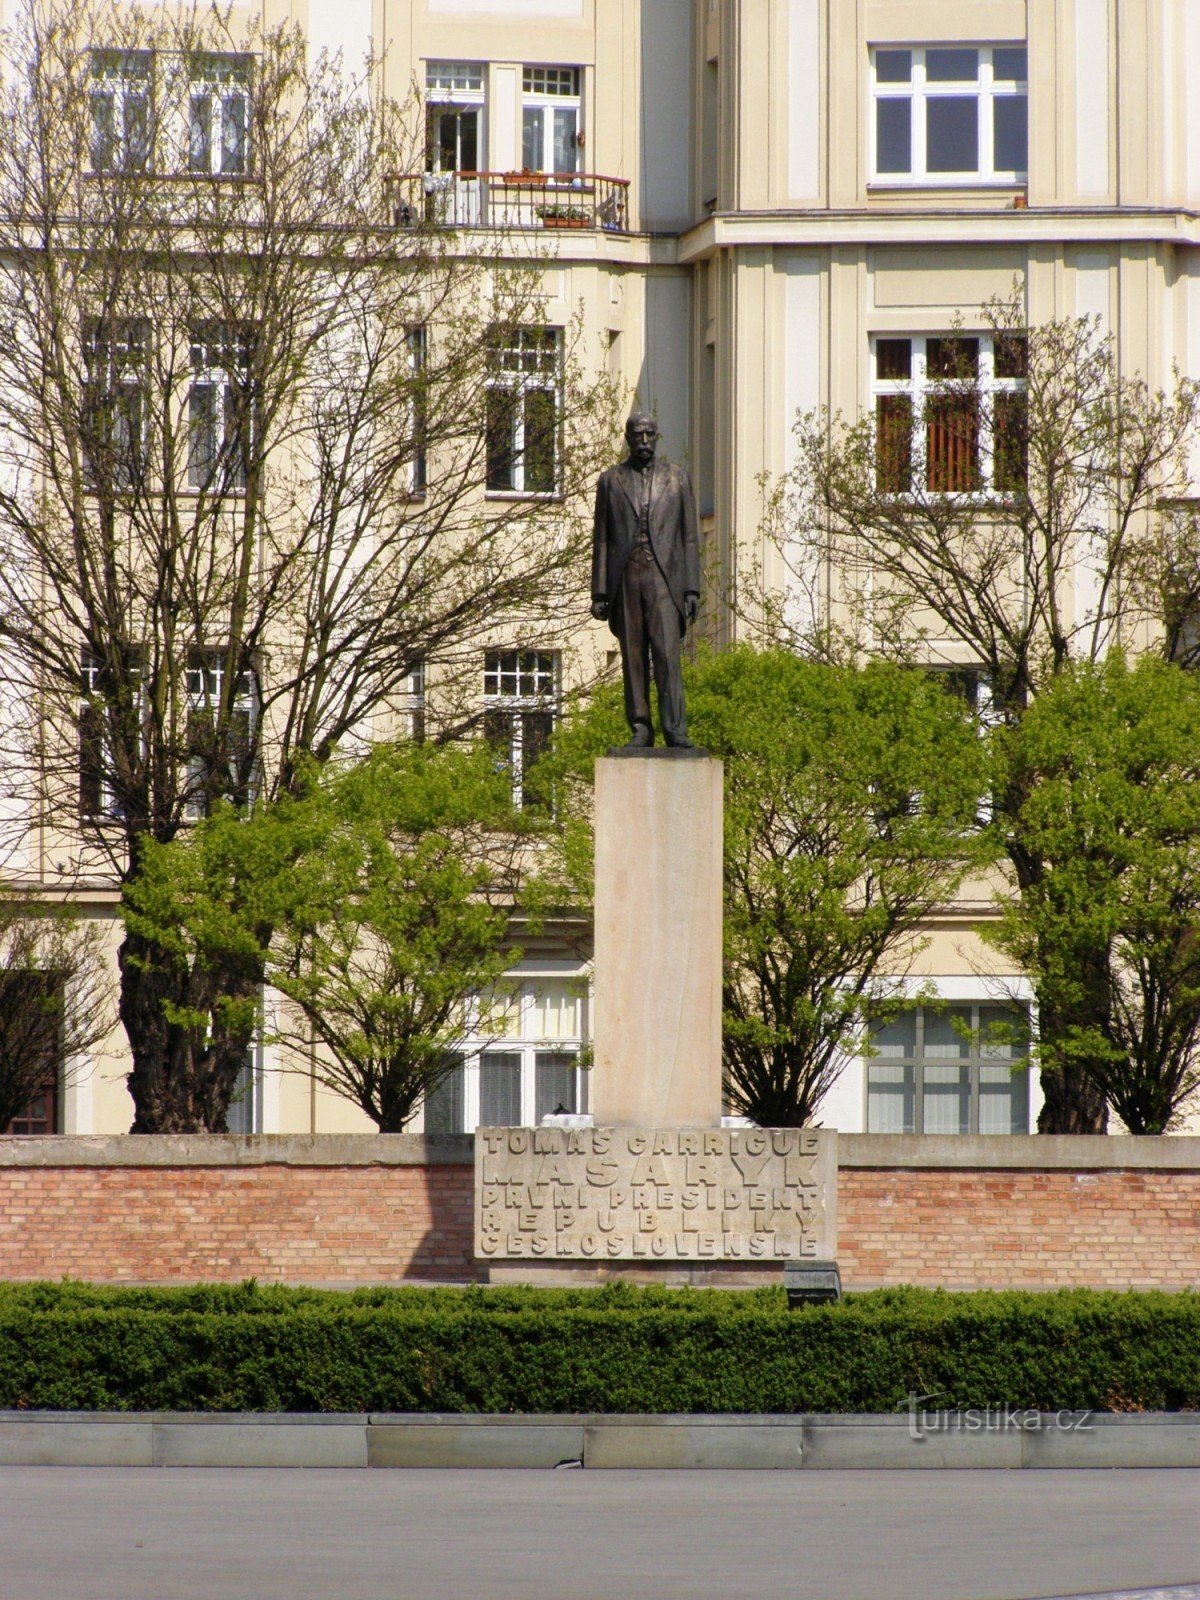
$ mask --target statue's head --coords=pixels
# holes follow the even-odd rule
[[[631,460],[637,467],[646,467],[654,460],[659,433],[658,424],[652,415],[642,412],[635,412],[629,418],[625,427],[625,437],[629,447]]]

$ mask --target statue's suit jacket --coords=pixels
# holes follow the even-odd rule
[[[699,552],[696,508],[690,477],[686,469],[656,459],[651,485],[649,516],[650,539],[655,559],[679,615],[681,635],[686,629],[685,594],[699,592]],[[609,626],[619,637],[622,623],[621,581],[625,566],[639,535],[640,475],[628,460],[604,471],[598,481],[594,522],[592,595],[606,595],[609,602]]]

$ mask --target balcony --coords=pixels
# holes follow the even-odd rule
[[[449,228],[581,230],[628,233],[628,180],[592,174],[548,174],[525,172],[460,171],[396,175],[391,181],[388,197],[392,223],[399,228],[424,224]]]

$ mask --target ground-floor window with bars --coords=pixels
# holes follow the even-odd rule
[[[872,386],[875,421],[875,468],[877,489],[887,494],[1019,494],[1027,478],[1026,404],[1027,346],[1021,335],[953,335],[920,337],[877,336],[872,342]]]
[[[1023,1134],[1029,1132],[1028,1012],[1015,1004],[961,1004],[908,1006],[888,1020],[873,1024],[870,1033],[871,1053],[866,1062],[867,1131],[873,1133],[986,1134]]]

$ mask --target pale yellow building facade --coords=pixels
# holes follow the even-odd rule
[[[538,268],[551,324],[579,323],[582,351],[660,419],[663,452],[691,464],[700,504],[709,579],[703,626],[717,642],[739,636],[763,588],[786,589],[791,578],[762,528],[764,487],[791,466],[795,414],[821,406],[853,416],[870,410],[880,377],[880,342],[919,384],[927,339],[979,327],[981,304],[1019,293],[1030,321],[1089,314],[1116,337],[1122,368],[1165,386],[1175,369],[1200,378],[1200,5],[1187,0],[303,0],[290,9],[315,50],[340,51],[348,68],[376,56],[389,93],[424,97],[429,143],[423,171],[402,175],[403,204],[429,208],[457,230],[462,250],[491,250],[496,236]],[[823,1108],[825,1123],[849,1131],[1025,1131],[1036,1125],[1038,1088],[997,1063],[968,1056],[949,1023],[928,1010],[868,1065],[852,1061]],[[588,1040],[587,964],[577,954],[550,945],[524,962],[508,1037],[471,1049],[433,1119],[467,1131],[479,1121],[533,1121],[559,1104],[585,1110],[586,1078],[571,1065]],[[933,925],[914,986],[937,994],[977,1025],[982,1007],[1030,994],[1020,975],[995,972],[971,931],[990,895],[983,884]],[[257,1132],[365,1129],[357,1110],[277,1063],[265,1048],[249,1082],[240,1124]],[[109,1055],[79,1071],[63,1095],[63,1131],[118,1131],[130,1121],[118,1039]],[[559,689],[603,669],[612,640],[582,619],[577,642],[553,663]],[[790,598],[798,626],[836,602],[823,573]],[[1074,603],[1087,607],[1087,571],[1080,566]],[[935,664],[970,666],[947,645]]]

